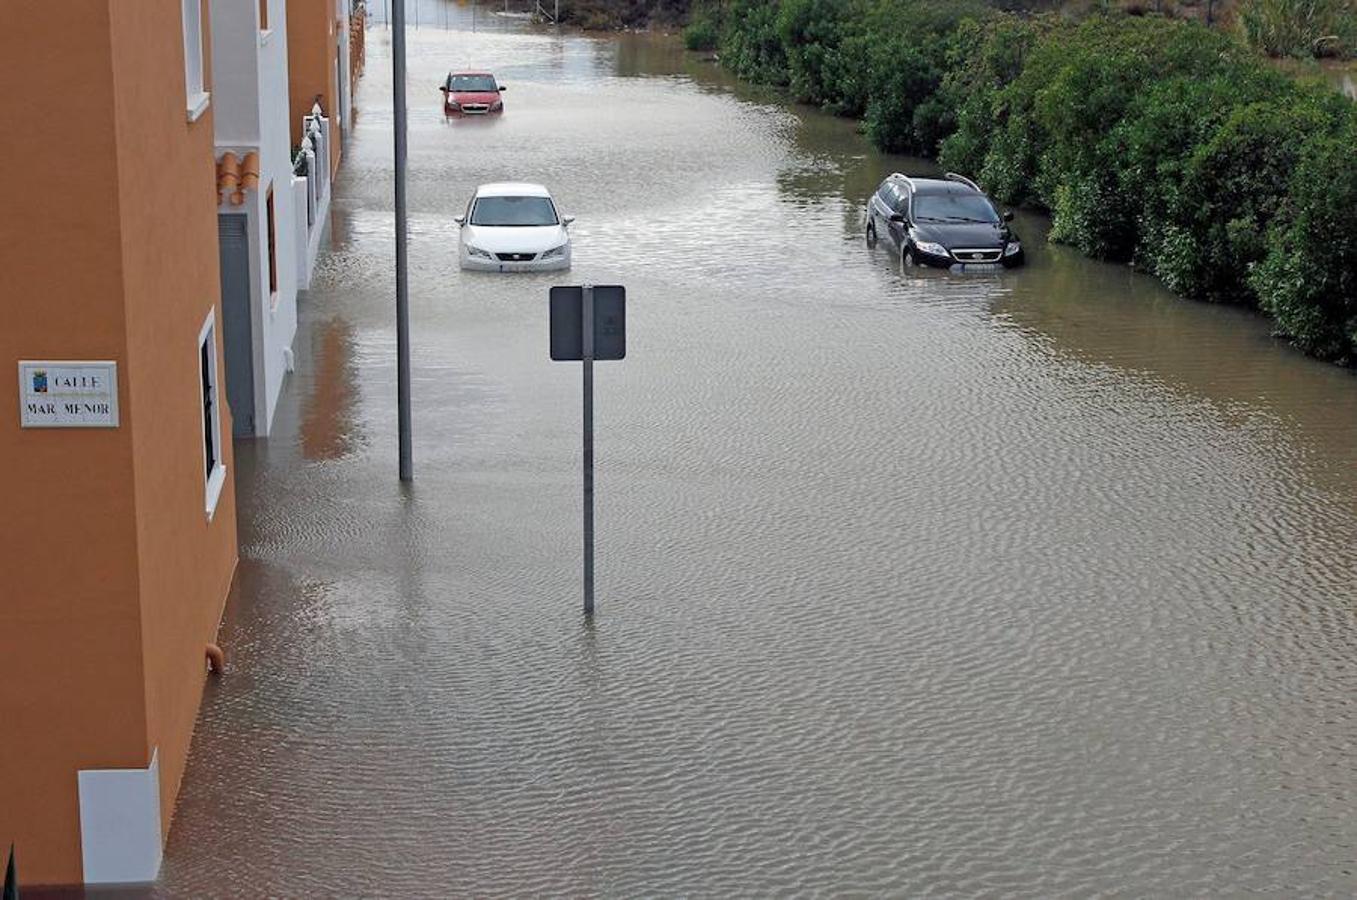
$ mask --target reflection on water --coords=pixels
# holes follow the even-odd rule
[[[1013,273],[901,272],[890,251],[863,245],[862,207],[881,177],[925,164],[873,153],[849,123],[790,107],[653,37],[607,39],[508,27],[472,34],[464,23],[410,32],[411,285],[417,482],[396,486],[388,37],[373,29],[358,122],[337,187],[334,246],[304,303],[298,367],[272,439],[241,455],[242,568],[223,634],[233,671],[208,692],[157,892],[163,896],[589,894],[1226,895],[1351,895],[1357,887],[1352,807],[1357,641],[1357,378],[1289,351],[1257,316],[1177,300],[1145,277],[1046,244],[1043,220],[1018,216],[1031,264]],[[579,610],[579,371],[546,359],[545,292],[556,280],[628,285],[629,359],[597,367],[600,618],[583,626]],[[496,277],[457,270],[455,222],[475,184],[509,177],[545,182],[575,222],[575,269],[567,276]],[[511,83],[506,116],[494,122],[448,123],[433,84],[465,60]]]
[[[319,326],[315,338],[317,345],[310,354],[314,370],[314,382],[306,400],[306,409],[300,429],[303,456],[309,460],[335,460],[347,455],[356,447],[362,429],[353,421],[356,373],[352,358],[352,328],[342,320],[334,319]]]

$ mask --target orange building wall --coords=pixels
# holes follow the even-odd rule
[[[322,107],[331,119],[334,138],[331,142],[330,155],[331,174],[337,171],[340,159],[343,136],[336,117],[339,94],[336,82],[336,68],[338,57],[335,5],[334,0],[287,0],[288,58],[290,89],[291,134],[294,146],[301,142],[301,117],[310,113],[316,94],[322,95]]]
[[[141,661],[132,451],[120,247],[108,0],[82,0],[77,4],[32,4],[0,30],[0,156],[11,171],[24,173],[7,184],[0,231],[0,480],[0,733],[0,844],[16,843],[26,884],[81,880],[77,769],[145,765],[147,753]],[[117,360],[122,427],[115,429],[19,429],[17,363],[26,358]]]
[[[221,323],[216,182],[212,107],[194,123],[186,122],[182,46],[170,29],[148,42],[148,20],[179,22],[179,0],[139,0],[135,5],[112,0],[113,68],[120,95],[117,113],[119,173],[117,189],[122,198],[123,265],[127,300],[128,386],[139,424],[133,433],[148,745],[159,750],[162,828],[168,833],[205,680],[204,646],[215,637],[237,558],[230,415],[225,400],[224,332]],[[215,310],[221,428],[227,482],[210,523],[205,514],[198,337],[208,313]],[[210,35],[204,34],[205,71],[211,79]]]
[[[209,308],[219,304],[211,113],[187,124],[178,0],[65,0],[31,4],[0,31],[0,156],[17,176],[6,187],[0,233],[0,616],[0,844],[16,843],[24,886],[82,881],[77,773],[81,769],[146,768],[156,747],[160,754],[162,826],[168,829],[205,676],[202,645],[214,636],[235,561],[235,521],[227,407],[221,404],[228,478],[213,522],[205,521],[196,338]],[[120,426],[115,429],[19,429],[17,378],[19,359],[109,359],[118,361]]]

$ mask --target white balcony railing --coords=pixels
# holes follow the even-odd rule
[[[296,194],[299,201],[305,196],[305,228],[298,227],[298,237],[304,239],[302,243],[303,250],[299,260],[299,278],[302,287],[309,286],[311,273],[319,248],[319,233],[323,228],[328,210],[332,183],[330,172],[330,155],[331,123],[318,104],[313,105],[312,113],[302,118],[302,140],[294,159],[293,171]]]

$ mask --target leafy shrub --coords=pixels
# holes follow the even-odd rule
[[[1138,93],[1159,79],[1179,74],[1209,73],[1233,47],[1227,39],[1202,27],[1158,19],[1094,17],[1075,28],[1057,28],[1036,44],[1025,60],[1020,74],[998,92],[994,103],[1003,127],[993,137],[981,173],[1006,202],[1036,201],[1053,209],[1059,184],[1088,183],[1110,165],[1103,139],[1118,123]]]
[[[936,92],[942,74],[927,49],[902,44],[890,54],[890,65],[882,66],[866,109],[866,133],[877,147],[888,152],[906,152],[924,150],[914,128],[917,102]]]
[[[777,19],[777,30],[788,60],[790,89],[797,100],[823,106],[837,98],[839,69],[836,58],[848,23],[859,11],[847,0],[783,0]]]
[[[1290,82],[1279,73],[1242,62],[1222,67],[1219,73],[1209,78],[1177,76],[1156,83],[1137,97],[1111,136],[1108,151],[1118,162],[1118,191],[1132,200],[1134,256],[1139,264],[1153,271],[1180,271],[1184,263],[1177,261],[1186,245],[1176,218],[1191,207],[1183,192],[1188,185],[1190,161],[1197,147],[1211,138],[1237,106],[1288,93]]]
[[[1270,230],[1267,255],[1248,278],[1262,309],[1274,318],[1279,332],[1292,338],[1299,347],[1314,355],[1352,365],[1357,364],[1357,165],[1353,164],[1353,147],[1357,145],[1357,114],[1351,115],[1344,131],[1318,137],[1308,145],[1291,181],[1289,202]]]
[[[687,49],[697,51],[709,51],[715,49],[718,45],[720,37],[720,32],[714,19],[706,15],[698,15],[683,29],[683,39]]]
[[[1288,195],[1292,173],[1301,159],[1305,143],[1328,126],[1321,105],[1296,96],[1300,91],[1290,91],[1284,98],[1264,100],[1237,107],[1215,133],[1195,149],[1187,164],[1178,206],[1169,215],[1183,230],[1186,253],[1176,254],[1172,262],[1155,261],[1154,271],[1173,289],[1188,296],[1215,301],[1252,303],[1246,282],[1247,270],[1265,256],[1267,231]]]
[[[955,129],[942,142],[939,152],[940,160],[947,168],[963,172],[980,172],[997,128],[1006,121],[1006,108],[999,102],[998,93],[1021,74],[1026,59],[1036,44],[1041,30],[1050,20],[1023,20],[1004,16],[982,24],[971,20],[961,23],[954,38],[948,74],[944,78],[939,94],[954,109]]]
[[[866,36],[865,70],[872,76],[867,90],[865,114],[867,134],[878,148],[890,152],[936,153],[939,143],[954,126],[955,116],[938,94],[953,57],[952,46],[960,32],[961,23],[990,15],[985,6],[964,2],[903,2],[899,0],[881,0],[871,9]]]
[[[777,85],[787,85],[790,76],[786,51],[777,30],[778,0],[732,0],[726,11],[727,24],[721,46],[723,61],[741,77],[753,82]]]

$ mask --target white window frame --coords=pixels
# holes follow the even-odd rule
[[[185,55],[185,68],[187,121],[193,122],[200,118],[207,108],[210,100],[210,94],[206,89],[205,66],[205,56],[203,42],[203,27],[202,0],[181,0],[181,17]]]
[[[194,362],[201,384],[201,366],[203,350],[208,346],[208,382],[213,395],[211,422],[207,422],[202,411],[209,399],[200,391],[199,419],[201,426],[201,444],[203,455],[200,469],[205,475],[205,510],[208,521],[212,520],[225,483],[226,467],[223,461],[223,447],[221,439],[221,409],[222,397],[218,365],[218,350],[216,340],[215,306],[209,313],[198,337]],[[216,453],[215,464],[210,474],[206,471],[208,438],[207,429],[210,425],[212,432],[212,444]]]

